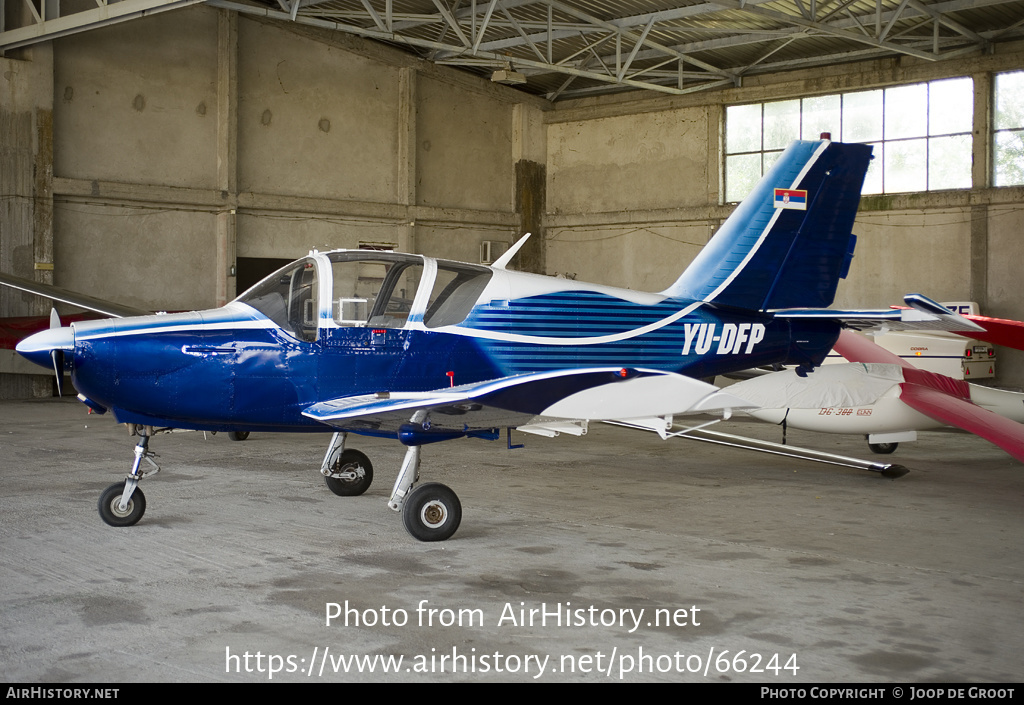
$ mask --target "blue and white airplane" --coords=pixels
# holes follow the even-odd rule
[[[153,463],[148,442],[154,433],[171,428],[234,432],[335,430],[320,471],[336,495],[362,495],[372,482],[372,463],[363,453],[347,447],[349,433],[392,438],[409,447],[389,501],[413,536],[424,541],[448,539],[460,525],[462,509],[455,492],[437,482],[417,485],[422,445],[464,437],[496,439],[505,427],[548,435],[563,431],[583,435],[590,420],[620,420],[665,431],[675,415],[746,408],[751,404],[697,379],[777,362],[812,369],[824,360],[843,326],[885,321],[890,326],[969,328],[972,324],[923,297],[908,297],[911,310],[826,311],[851,261],[855,239],[851,232],[872,148],[823,140],[794,142],[675,283],[661,293],[644,293],[507,270],[524,238],[491,267],[407,254],[360,251],[314,252],[272,274],[232,302],[215,310],[77,322],[33,335],[16,346],[21,355],[48,368],[64,365],[86,405],[129,425],[140,436],[130,474],[100,495],[99,512],[108,525],[129,526],[142,518],[146,500],[137,485]]]

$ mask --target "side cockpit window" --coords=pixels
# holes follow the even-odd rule
[[[287,332],[302,340],[312,342],[316,339],[318,318],[318,286],[315,262],[305,259],[286,267],[271,275],[236,299],[258,310]]]
[[[437,274],[424,318],[424,325],[428,328],[437,328],[460,323],[468,316],[492,276],[491,270],[484,268],[439,261]]]
[[[333,292],[332,297],[332,315],[336,324],[340,326],[363,326],[377,328],[401,328],[406,324],[423,271],[423,265],[421,259],[383,259],[332,257]]]

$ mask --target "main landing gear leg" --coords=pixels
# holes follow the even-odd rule
[[[145,512],[146,502],[144,494],[138,487],[139,482],[145,475],[158,473],[160,468],[152,459],[156,455],[148,449],[150,433],[147,428],[140,437],[134,451],[135,456],[131,470],[123,483],[116,483],[107,488],[101,495],[98,504],[99,513],[104,522],[112,526],[131,526],[138,522]],[[154,468],[148,472],[143,470],[140,462],[144,459]]]
[[[413,489],[414,483],[418,480],[421,451],[421,446],[410,446],[407,450],[401,469],[395,483],[389,505],[392,510],[402,512],[404,526],[413,537],[422,541],[441,541],[450,538],[458,528],[461,522],[462,510],[460,501],[454,491],[440,483],[427,483]]]
[[[407,450],[399,473],[396,479],[391,497],[388,504],[389,508],[395,511],[401,511],[407,495],[418,478],[421,450],[421,446],[409,446]]]

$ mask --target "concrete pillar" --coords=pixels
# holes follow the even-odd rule
[[[217,126],[217,184],[224,202],[216,220],[216,250],[217,268],[215,300],[219,307],[236,296],[236,270],[237,174],[238,84],[237,80],[238,42],[237,13],[222,9],[218,11]]]
[[[397,202],[406,206],[409,220],[403,236],[406,241],[398,243],[398,250],[406,252],[417,252],[415,216],[417,168],[416,160],[417,150],[416,134],[417,118],[416,112],[417,100],[417,73],[414,68],[400,68],[398,85],[399,95],[397,149],[396,159],[398,172],[396,180]]]
[[[546,249],[544,227],[544,220],[546,212],[546,140],[542,113],[538,109],[522,104],[513,106],[513,144],[512,155],[515,169],[514,206],[519,218],[519,231],[517,237],[528,232],[533,235],[516,256],[517,269],[546,275]]]
[[[992,180],[991,157],[992,153],[991,132],[992,90],[992,77],[990,73],[981,73],[973,76],[974,96],[972,191],[990,188]],[[988,282],[989,258],[988,205],[972,205],[970,212],[970,231],[971,271],[970,292],[971,300],[977,302],[983,314],[988,315]]]

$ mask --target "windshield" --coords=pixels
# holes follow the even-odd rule
[[[309,257],[282,268],[247,291],[236,300],[257,309],[283,329],[300,339],[311,342],[316,338],[319,305],[317,273],[315,262]]]

